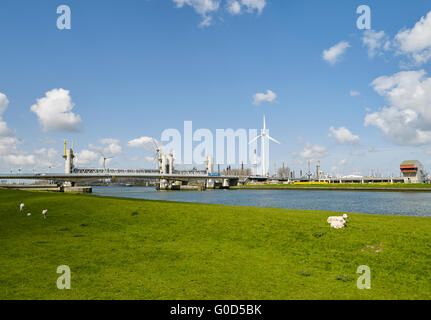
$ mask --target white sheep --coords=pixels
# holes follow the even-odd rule
[[[23,203],[21,203],[20,206],[20,212],[22,212],[24,208],[25,204]]]
[[[42,215],[44,216],[44,219],[46,219],[46,215],[48,211],[49,210],[45,209],[42,211]]]
[[[344,228],[348,218],[347,214],[343,214],[343,216],[333,216],[328,218],[327,221],[333,228],[338,229]]]
[[[340,229],[345,227],[345,222],[344,220],[342,221],[337,221],[331,222],[331,227],[336,229]]]

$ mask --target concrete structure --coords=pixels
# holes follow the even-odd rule
[[[427,180],[427,175],[425,170],[422,164],[417,160],[406,160],[401,163],[400,168],[404,178],[404,183],[425,183]]]
[[[65,174],[69,174],[73,172],[74,166],[74,162],[73,160],[75,156],[74,157],[73,146],[73,142],[72,144],[72,148],[68,149],[67,148],[67,143],[65,139],[64,144],[64,153],[63,157],[65,160]]]
[[[4,175],[0,174],[0,179],[15,180],[46,180],[55,181],[62,184],[64,186],[71,186],[64,183],[69,181],[74,187],[77,183],[89,181],[119,178],[134,178],[153,179],[163,181],[164,185],[159,188],[170,190],[174,185],[174,189],[177,189],[181,181],[181,186],[190,185],[190,182],[194,181],[196,182],[203,181],[202,186],[205,187],[205,181],[210,180],[215,181],[224,187],[236,186],[241,177],[237,176],[220,175],[214,176],[199,172],[194,173],[188,172],[177,172],[173,174],[161,174],[157,172],[139,173],[131,171],[120,172],[109,169],[109,172],[103,172],[103,170],[99,173],[82,173],[60,174],[6,174]]]
[[[206,165],[206,172],[209,174],[215,173],[213,171],[213,157],[211,156],[207,156],[206,159],[205,163]]]

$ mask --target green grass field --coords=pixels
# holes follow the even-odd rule
[[[348,228],[337,230],[330,228],[325,219],[334,213],[195,204],[107,198],[85,195],[4,190],[0,189],[0,299],[431,299],[431,218],[350,214]],[[57,290],[57,267],[61,265],[69,265],[72,273],[71,290]],[[371,290],[360,290],[356,288],[357,268],[360,264],[371,267]],[[48,217],[45,221],[39,212],[48,208]],[[26,205],[24,213],[18,212],[21,201]]]

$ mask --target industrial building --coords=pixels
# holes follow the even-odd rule
[[[422,164],[417,160],[406,160],[401,163],[400,168],[403,175],[404,181],[404,183],[425,183],[427,179],[427,175],[425,170]]]

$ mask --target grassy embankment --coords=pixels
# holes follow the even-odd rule
[[[331,229],[325,219],[334,213],[225,206],[107,198],[83,195],[5,190],[0,189],[0,299],[320,299],[431,299],[431,218],[350,214],[349,227],[341,230]],[[362,264],[371,267],[372,290],[358,290],[356,286],[356,268]],[[58,265],[69,265],[72,273],[72,290],[57,290],[56,285]],[[45,208],[49,210],[47,220],[42,219],[40,212]],[[25,203],[25,213],[20,213],[18,207],[21,202]]]

